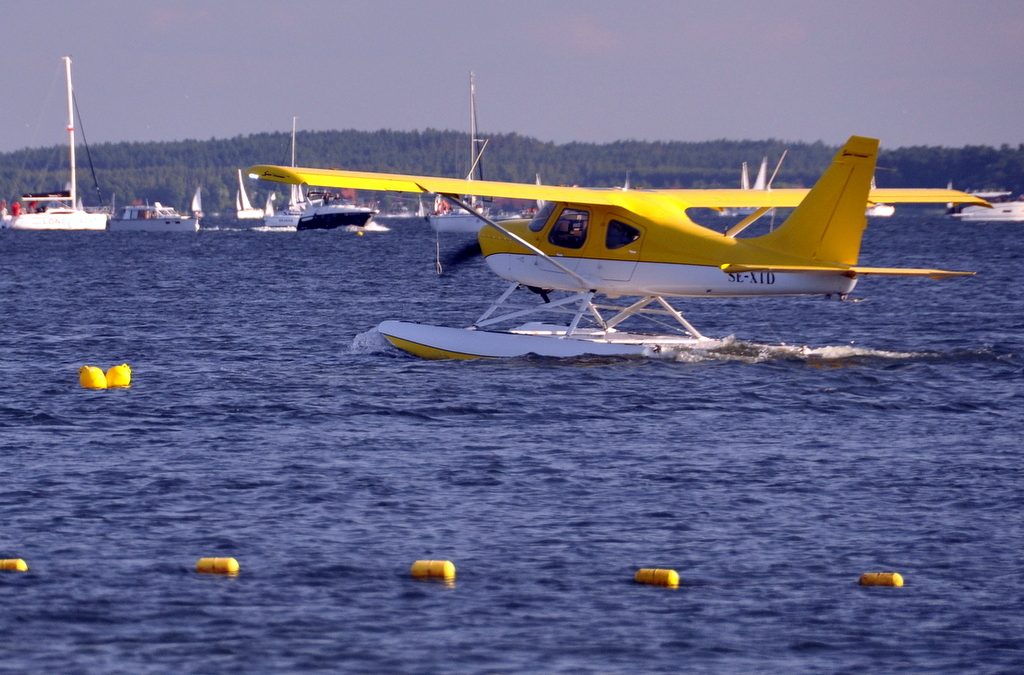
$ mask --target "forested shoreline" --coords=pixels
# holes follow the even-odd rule
[[[636,188],[684,188],[738,187],[741,162],[748,162],[752,178],[762,157],[767,157],[771,171],[785,150],[787,154],[773,186],[777,187],[805,187],[812,184],[831,159],[838,146],[770,140],[720,140],[700,142],[619,141],[605,144],[581,143],[554,144],[515,134],[491,134],[482,162],[486,179],[534,183],[538,174],[545,183],[602,186],[630,185]],[[233,211],[238,171],[256,163],[289,164],[291,135],[283,132],[256,134],[225,139],[105,143],[79,149],[79,191],[87,205],[109,204],[112,197],[118,205],[135,200],[155,201],[185,209],[197,185],[203,188],[204,209],[208,212]],[[450,176],[463,176],[469,168],[468,135],[463,132],[430,129],[423,131],[306,131],[297,133],[297,165]],[[947,147],[920,146],[885,149],[883,144],[876,175],[878,187],[944,187],[950,182],[961,190],[1003,189],[1024,193],[1024,145]],[[25,192],[62,189],[67,180],[67,149],[65,145],[0,153],[0,198],[10,200]],[[246,180],[254,205],[261,205],[273,186]]]

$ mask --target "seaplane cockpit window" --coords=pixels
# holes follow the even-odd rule
[[[556,205],[554,202],[547,202],[539,209],[531,220],[528,226],[531,231],[535,232],[539,232],[544,228]]]
[[[550,243],[564,248],[577,249],[582,248],[586,240],[589,215],[587,211],[565,208],[552,227],[548,238]]]
[[[608,224],[606,236],[606,247],[610,250],[621,248],[634,242],[641,236],[641,232],[636,228],[616,220],[611,220]]]

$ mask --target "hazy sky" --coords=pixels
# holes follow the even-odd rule
[[[548,141],[763,139],[840,142],[852,134],[878,136],[885,147],[916,145],[1016,144],[1024,142],[1024,0],[819,0],[763,0],[756,2],[697,0],[0,0],[0,151],[64,143],[66,114],[61,56],[71,54],[76,93],[88,142],[225,138],[262,131],[288,131],[295,115],[300,129],[468,129],[468,71],[476,71],[479,126],[485,132],[514,132]]]

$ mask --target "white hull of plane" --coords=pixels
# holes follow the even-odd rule
[[[378,325],[378,331],[395,347],[423,358],[434,359],[462,359],[519,357],[534,355],[560,358],[586,356],[642,356],[658,352],[663,348],[696,346],[706,341],[675,335],[650,335],[590,330],[577,330],[572,337],[565,337],[566,327],[536,323],[531,323],[506,331],[494,331],[438,326],[399,321],[385,321]]]
[[[839,273],[823,272],[790,273],[761,271],[726,273],[716,267],[666,263],[658,263],[562,257],[555,257],[558,262],[592,283],[592,289],[611,297],[630,295],[652,295],[686,297],[730,297],[776,295],[833,295],[844,296],[854,290],[857,280]],[[491,270],[503,278],[539,288],[570,290],[579,290],[579,283],[546,259],[530,254],[494,254],[485,259]]]

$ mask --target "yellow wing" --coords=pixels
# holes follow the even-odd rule
[[[298,168],[264,165],[250,167],[249,174],[264,180],[285,183],[305,184],[331,188],[344,188],[419,193],[435,193],[457,195],[470,194],[485,197],[499,197],[529,200],[540,200],[598,205],[616,205],[620,203],[621,190],[550,186],[425,176],[368,172],[360,172],[330,169]]]
[[[596,188],[556,186],[425,176],[326,169],[257,165],[249,168],[248,173],[263,180],[284,183],[305,184],[322,187],[364,189],[368,190],[482,196],[595,205],[619,206],[637,212],[654,205],[686,208],[794,207],[800,204],[809,190],[788,188],[769,190],[705,189],[626,190],[615,188]],[[945,189],[873,189],[868,200],[874,203],[955,203],[989,205],[984,199],[960,191]]]

